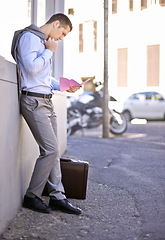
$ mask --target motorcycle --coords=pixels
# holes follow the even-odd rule
[[[78,99],[73,99],[69,101],[68,97],[69,105],[67,108],[67,135],[69,136],[73,134],[77,131],[84,128],[94,128],[100,126],[102,123],[103,114],[102,107],[102,91],[95,92],[85,91],[83,94],[79,95]],[[122,113],[120,113],[114,109],[109,109],[110,117],[110,132],[116,135],[117,135],[121,134],[125,132],[127,128],[127,121],[125,117]],[[110,97],[110,101],[116,101],[116,99],[111,96]]]

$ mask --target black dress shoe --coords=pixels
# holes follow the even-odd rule
[[[81,214],[82,210],[81,212],[81,209],[78,208],[73,206],[67,199],[60,200],[50,199],[49,204],[49,205],[52,209],[53,210],[60,210],[67,213],[72,214]]]
[[[23,206],[23,207],[28,208],[35,211],[45,213],[49,213],[53,210],[50,208],[46,205],[45,205],[41,199],[37,197],[33,198],[31,198],[25,195],[24,197]]]

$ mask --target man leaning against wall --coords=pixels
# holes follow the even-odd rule
[[[23,206],[32,210],[44,213],[49,213],[53,210],[57,209],[67,213],[76,214],[81,214],[81,209],[72,205],[67,199],[65,195],[65,191],[61,179],[61,173],[57,139],[57,131],[56,116],[51,98],[53,93],[53,89],[60,91],[59,82],[52,82],[51,73],[51,59],[58,46],[57,41],[62,40],[68,33],[72,31],[72,24],[70,20],[66,15],[59,13],[60,14],[55,14],[42,26],[40,28],[33,24],[26,28],[15,32],[12,44],[12,55],[17,63],[20,79],[21,79],[20,84],[21,96],[20,101],[21,109],[21,113],[25,119],[40,149],[40,154],[36,162],[29,186],[23,201]],[[47,184],[50,199],[49,202],[49,206],[45,205],[42,200],[41,197],[43,190],[46,184]],[[78,91],[79,87],[72,86],[67,92],[73,92]]]

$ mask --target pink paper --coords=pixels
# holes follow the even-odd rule
[[[92,80],[90,78],[80,84],[76,81],[72,79],[69,79],[61,77],[60,80],[60,91],[62,92],[70,89],[71,86],[76,86],[80,87],[84,84],[90,80]]]

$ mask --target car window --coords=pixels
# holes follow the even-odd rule
[[[136,93],[138,94],[134,94],[133,97],[134,100],[138,100],[142,101],[146,99],[146,97],[144,93]]]
[[[147,92],[145,93],[146,97],[146,100],[151,100],[152,98],[152,92]]]
[[[144,101],[145,100],[163,100],[165,99],[161,96],[162,95],[156,92],[139,92],[141,93],[136,93],[130,96],[129,99],[134,100]]]
[[[158,93],[157,94],[156,92],[151,95],[151,100],[164,100],[162,96]]]

